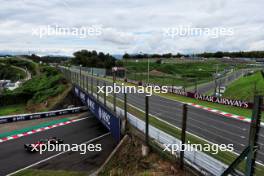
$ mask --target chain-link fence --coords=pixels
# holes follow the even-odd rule
[[[216,146],[232,146],[233,151],[221,151],[217,150],[205,151],[196,154],[185,152],[185,159],[214,175],[219,175],[227,166],[231,164],[248,145],[248,139],[250,127],[250,123],[243,122],[233,119],[226,118],[220,115],[202,110],[188,105],[186,135],[186,143],[193,144],[198,144],[202,146],[207,145],[211,147],[211,149]],[[124,104],[124,99],[125,95],[122,93],[112,93],[106,96],[106,86],[113,86],[114,83],[121,84],[121,82],[104,77],[98,77],[83,68],[81,70],[65,68],[62,67],[65,76],[72,82],[80,86],[108,108],[124,119],[124,111],[121,112],[126,106],[128,115],[128,121],[137,128],[144,131],[145,111],[145,98],[146,94],[127,94],[126,105]],[[183,103],[165,98],[155,95],[149,97],[149,122],[151,126],[150,137],[162,144],[175,141],[181,139],[181,132],[183,112]],[[258,143],[260,147],[257,153],[257,158],[256,175],[260,175],[264,173],[264,168],[262,164],[264,160],[264,132],[261,127],[259,134],[259,138]],[[245,161],[235,168],[237,174],[245,173]],[[167,135],[170,135],[166,140],[163,137]],[[166,135],[158,135],[156,134],[164,134]],[[207,155],[207,159],[203,158]]]

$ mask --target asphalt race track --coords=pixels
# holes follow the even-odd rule
[[[229,118],[207,111],[200,109],[194,107],[188,106],[187,131],[216,144],[233,144],[234,146],[235,152],[240,153],[244,150],[248,141],[249,130],[250,126],[249,123],[244,122],[237,120]],[[182,114],[182,103],[171,100],[166,99],[158,96],[152,95],[149,99],[149,110],[150,114],[154,115],[180,128],[181,128]],[[143,110],[145,106],[145,98],[143,94],[129,94],[127,100],[128,102],[134,106]],[[259,139],[259,142],[262,147],[257,156],[258,160],[263,163],[264,161],[264,131],[261,127]],[[123,95],[118,95],[119,98],[123,99]]]
[[[211,142],[218,144],[233,144],[236,153],[241,153],[245,148],[247,144],[248,140],[249,130],[250,126],[249,123],[240,121],[235,119],[228,118],[205,110],[196,108],[194,107],[188,106],[187,131],[200,137]],[[161,96],[152,95],[149,99],[149,110],[150,114],[155,116],[172,124],[180,128],[181,128],[182,114],[182,103],[160,97]],[[145,107],[145,94],[127,94],[127,102],[132,105],[144,111]],[[260,163],[264,164],[264,132],[263,127],[260,130],[259,143],[261,147],[257,154],[257,158]],[[123,100],[123,95],[118,93],[117,97]],[[104,82],[100,79],[100,85],[103,86]],[[112,85],[108,81],[107,85]]]
[[[45,131],[37,133],[24,137],[4,142],[0,144],[0,176],[5,175],[13,172],[28,166],[60,152],[46,152],[41,155],[38,153],[29,153],[24,150],[24,143],[34,143],[38,140],[55,136],[64,140],[64,143],[71,144],[80,144],[102,135],[108,133],[108,132],[101,124],[97,119],[90,115],[89,118],[73,123],[68,125],[55,128]]]
[[[217,79],[217,85],[219,85],[219,82],[221,86],[226,86],[243,75],[246,72],[243,70],[239,70],[237,71],[232,73],[227,75],[227,76],[222,77],[224,78]],[[215,89],[215,81],[211,81],[211,82],[200,85],[198,85],[197,90],[198,93],[203,94],[204,94],[210,91]]]

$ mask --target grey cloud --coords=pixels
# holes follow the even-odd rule
[[[136,52],[149,52],[153,53],[158,52],[196,52],[226,50],[247,50],[262,49],[264,37],[263,35],[264,21],[263,17],[264,15],[262,8],[264,4],[263,0],[202,0],[198,1],[194,0],[169,0],[165,1],[155,0],[151,1],[131,0],[56,0],[51,1],[41,0],[0,0],[0,49],[24,50],[23,43],[28,43],[27,46],[33,49],[43,48],[43,51],[50,52],[53,50],[69,53],[75,49],[83,48],[92,49],[113,53]],[[41,25],[55,25],[73,27],[78,27],[96,25],[104,26],[102,36],[95,38],[80,40],[76,40],[71,37],[58,38],[56,36],[45,39],[40,39],[31,35],[31,30]],[[200,37],[194,37],[176,38],[171,40],[162,36],[162,29],[181,25],[189,25],[193,27],[223,27],[234,28],[234,35],[231,37],[223,37],[216,39]]]

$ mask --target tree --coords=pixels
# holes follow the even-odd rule
[[[82,50],[74,53],[74,57],[71,61],[72,64],[77,65],[81,65],[87,67],[109,68],[111,68],[115,65],[115,61],[116,59],[110,55],[109,54],[105,54],[102,52],[97,53],[96,51],[91,51],[91,52],[86,50]]]

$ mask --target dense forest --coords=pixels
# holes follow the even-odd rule
[[[225,52],[217,51],[219,52],[214,52],[212,53],[206,52],[198,54],[196,54],[193,56],[199,57],[203,57],[207,58],[212,57],[219,58],[226,57],[230,57],[235,58],[235,57],[254,58],[264,58],[264,51],[250,51],[246,52],[242,51],[236,52]],[[131,54],[125,53],[123,56],[124,59],[134,59],[153,58],[172,58],[185,56],[183,57],[190,57],[194,55],[185,55],[180,53],[174,54],[170,53],[162,54]]]
[[[70,59],[70,57],[62,56],[43,56],[41,57],[37,55],[33,54],[31,55],[23,55],[23,57],[30,59],[37,63],[41,61],[41,62],[46,63],[59,63],[64,62]]]
[[[242,58],[240,57],[247,58],[264,58],[264,51],[250,51],[246,52],[242,51],[236,52],[223,52],[219,51],[214,53],[210,53],[204,52],[206,53],[197,54],[196,56],[204,57],[208,58],[209,57],[214,57],[218,58],[227,57],[235,58],[239,57]]]
[[[178,53],[174,55],[172,53],[160,54],[131,54],[125,53],[123,56],[124,59],[137,59],[152,58],[174,58],[183,57],[181,56],[190,57],[187,55],[185,55]]]

